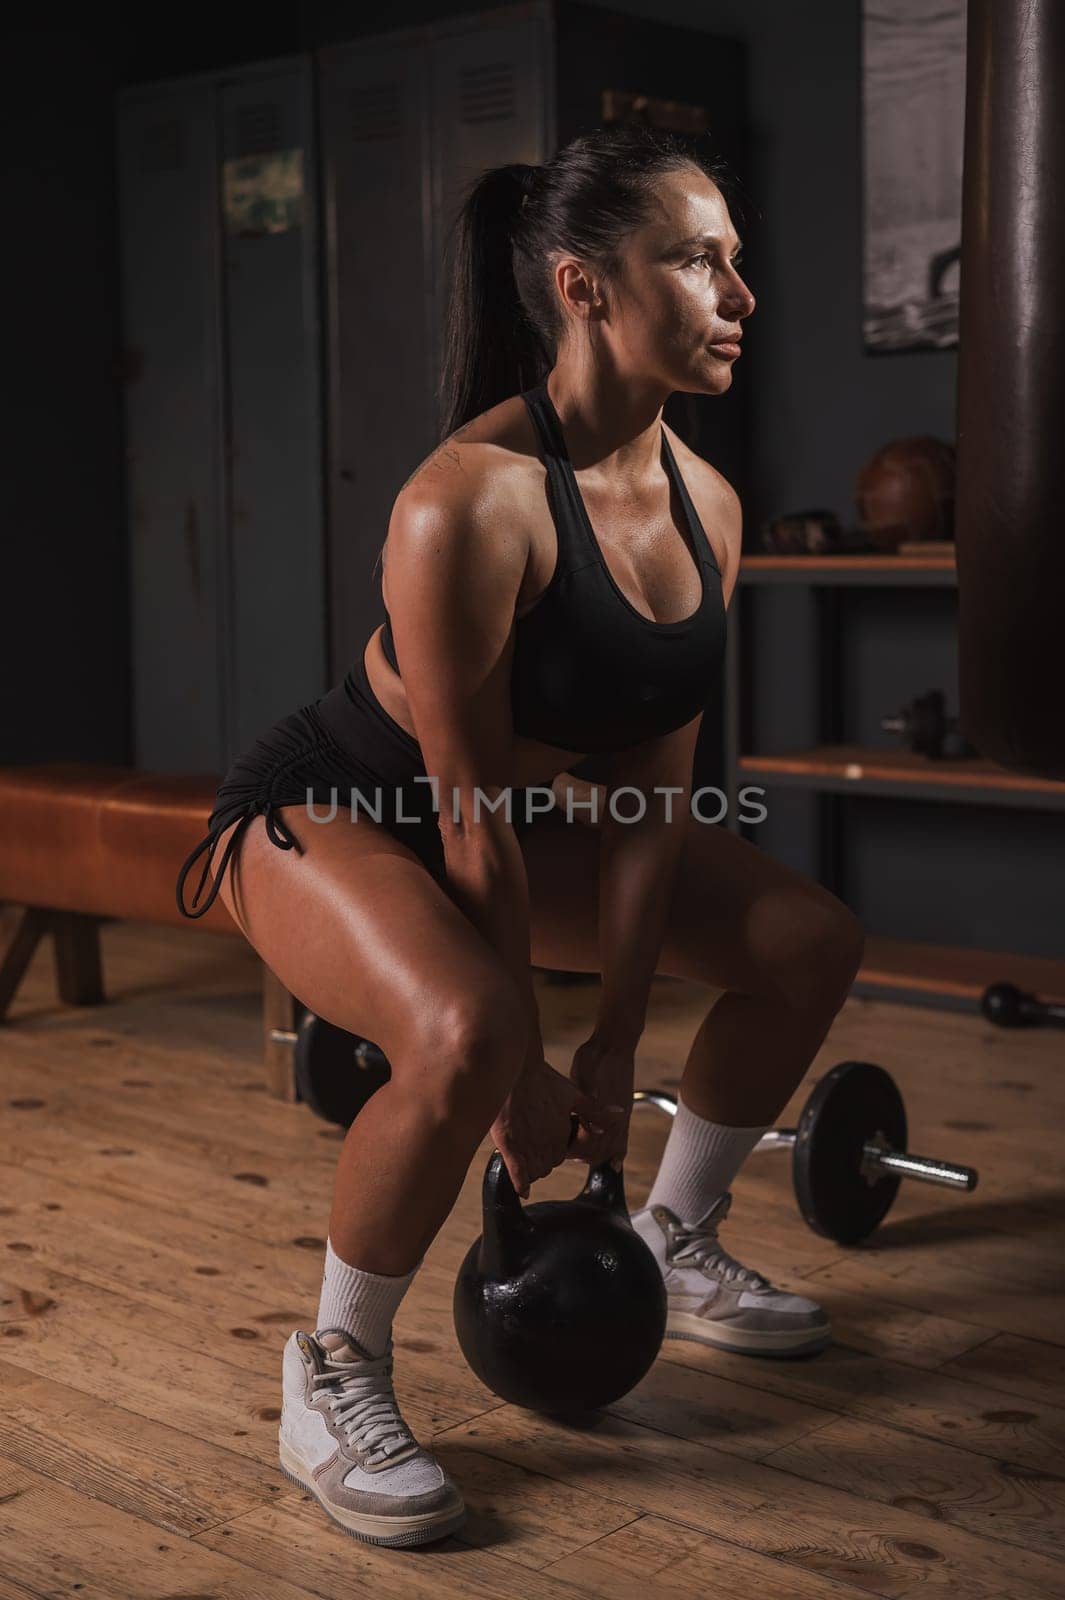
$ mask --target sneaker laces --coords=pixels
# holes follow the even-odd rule
[[[313,1383],[318,1392],[332,1386],[335,1391],[328,1403],[344,1433],[348,1445],[364,1455],[369,1465],[390,1459],[401,1451],[408,1452],[421,1448],[399,1412],[392,1381],[392,1355],[387,1352],[379,1357],[350,1362],[336,1362],[325,1352],[326,1371],[313,1374]]]
[[[731,1194],[725,1194],[699,1224],[688,1224],[679,1220],[670,1224],[671,1250],[671,1264],[696,1266],[708,1270],[721,1281],[728,1283],[740,1283],[754,1290],[771,1290],[772,1284],[762,1274],[740,1262],[725,1250],[718,1238],[717,1229],[726,1218],[731,1205]]]

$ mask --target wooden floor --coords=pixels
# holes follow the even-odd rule
[[[250,952],[227,938],[114,923],[102,935],[112,1004],[83,1012],[58,1010],[43,949],[0,1037],[0,1600],[77,1594],[80,1600],[293,1600],[302,1595],[541,1600],[861,1596],[1054,1597],[1065,1595],[1065,1305],[1063,1301],[1065,1052],[1061,1032],[1000,1033],[977,1017],[852,999],[810,1075],[846,1057],[880,1059],[899,1079],[909,1103],[913,1147],[980,1167],[977,1193],[959,1197],[911,1184],[871,1246],[847,1252],[813,1235],[796,1216],[785,1157],[754,1157],[739,1180],[726,1241],[736,1254],[829,1305],[838,1343],[815,1360],[769,1363],[669,1342],[645,1382],[586,1429],[563,1428],[501,1403],[471,1376],[456,1347],[449,1311],[453,1273],[478,1227],[479,1160],[397,1319],[397,1384],[408,1420],[460,1481],[471,1512],[462,1536],[418,1552],[383,1552],[350,1540],[280,1474],[276,1453],[281,1347],[293,1326],[313,1327],[339,1131],[265,1095],[258,1051],[256,971]],[[673,1085],[708,996],[668,982],[657,987],[639,1059],[641,1083]],[[594,990],[541,986],[548,1054],[564,1072],[592,1005]],[[637,1116],[627,1178],[630,1204],[643,1199],[669,1123],[647,1110]],[[581,1173],[564,1167],[536,1195],[575,1193]]]

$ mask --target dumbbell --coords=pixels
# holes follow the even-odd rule
[[[1043,1001],[1006,981],[987,987],[981,998],[981,1011],[986,1019],[1001,1027],[1017,1027],[1039,1025],[1065,1026],[1065,1004]]]
[[[890,1210],[903,1177],[968,1192],[975,1188],[979,1177],[974,1169],[907,1152],[907,1120],[901,1093],[888,1071],[876,1064],[856,1061],[840,1063],[820,1079],[805,1104],[796,1129],[772,1129],[760,1139],[755,1151],[791,1151],[794,1190],[802,1217],[814,1231],[841,1244],[855,1244],[869,1236]],[[637,1090],[633,1101],[675,1115],[677,1098],[658,1090]]]
[[[882,718],[880,726],[885,731],[900,734],[911,750],[932,759],[955,759],[973,756],[977,753],[959,732],[958,719],[946,715],[945,697],[941,690],[931,690],[922,696],[918,696],[898,713]]]

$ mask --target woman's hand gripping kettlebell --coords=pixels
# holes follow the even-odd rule
[[[600,1139],[606,1130],[596,1102],[570,1079],[560,1073],[541,1057],[528,1060],[491,1128],[492,1137],[503,1158],[515,1190],[521,1198],[528,1198],[531,1183],[545,1176],[567,1158],[588,1159],[584,1152],[591,1147],[591,1140]]]

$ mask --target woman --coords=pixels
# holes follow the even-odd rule
[[[383,581],[389,619],[336,689],[281,722],[226,774],[202,849],[225,841],[213,887],[270,968],[313,1012],[382,1047],[392,1074],[351,1125],[339,1158],[316,1333],[294,1332],[285,1348],[281,1464],[351,1533],[381,1544],[418,1544],[453,1531],[464,1517],[460,1490],[403,1423],[391,1387],[393,1316],[489,1130],[520,1193],[566,1158],[620,1163],[625,1155],[636,1046],[656,971],[725,990],[698,1030],[680,1081],[680,1104],[648,1203],[633,1220],[662,1265],[669,1296],[669,1335],[751,1353],[792,1354],[824,1346],[829,1322],[814,1302],[786,1294],[724,1252],[717,1237],[740,1165],[802,1078],[850,987],[863,942],[857,920],[832,895],[729,832],[696,819],[688,803],[702,706],[722,659],[725,613],[740,559],[740,506],[731,486],[662,424],[669,393],[724,394],[754,298],[737,271],[738,242],[715,171],[663,136],[622,128],[579,137],[539,169],[513,165],[488,171],[469,191],[461,219],[445,381],[450,409],[446,439],[399,491],[389,525]],[[545,1061],[529,965],[602,972],[597,1020],[565,1077]],[[598,755],[601,778],[634,789],[590,826],[572,766]]]

